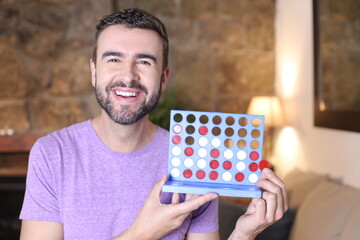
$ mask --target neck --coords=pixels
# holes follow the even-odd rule
[[[157,127],[152,123],[148,120],[148,116],[144,117],[135,123],[130,125],[123,125],[116,123],[112,120],[109,117],[105,112],[100,113],[102,114],[92,120],[93,127],[98,136],[107,147],[114,151],[127,153],[136,151],[141,149],[147,145],[152,141],[155,136],[157,132]]]

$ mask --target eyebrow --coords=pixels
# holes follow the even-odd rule
[[[147,58],[153,60],[156,64],[157,60],[156,57],[152,55],[148,54],[141,53],[136,55],[138,59],[139,58]]]
[[[122,52],[112,51],[107,51],[102,54],[102,59],[107,58],[105,57],[111,56],[122,57],[124,54]],[[150,54],[140,53],[136,55],[136,58],[140,59],[143,58],[147,58],[152,60],[156,63],[157,61],[156,57]]]
[[[120,52],[112,51],[107,51],[102,54],[102,59],[104,59],[106,57],[111,56],[115,56],[120,57],[124,55]]]

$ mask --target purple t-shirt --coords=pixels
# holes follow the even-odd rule
[[[30,154],[25,196],[20,218],[24,219],[59,222],[63,224],[65,239],[77,240],[110,239],[126,230],[134,221],[146,198],[156,182],[167,172],[168,132],[160,127],[152,142],[142,149],[131,153],[120,153],[111,150],[100,140],[93,128],[90,120],[71,126],[50,134],[38,140],[32,149]],[[218,230],[217,210],[217,201],[215,200],[193,212],[184,222],[183,226],[161,239],[184,239],[186,232],[203,233],[214,232]],[[171,203],[171,193],[162,193],[161,198],[162,203]],[[150,219],[157,216],[149,216]]]

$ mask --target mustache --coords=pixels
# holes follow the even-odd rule
[[[148,89],[137,81],[136,80],[132,80],[129,84],[127,84],[122,81],[116,81],[111,83],[106,87],[106,91],[108,92],[112,90],[110,89],[117,87],[121,87],[135,89],[143,91],[146,94],[148,94]]]

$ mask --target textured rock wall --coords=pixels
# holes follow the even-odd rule
[[[112,10],[110,1],[65,0],[7,0],[0,3],[0,115],[0,129],[14,129],[15,133],[46,133],[79,121],[87,119],[94,114],[93,106],[95,105],[88,67],[91,53],[94,26],[100,17]]]
[[[329,0],[321,3],[320,16],[320,24],[321,44],[320,48],[322,65],[322,78],[323,98],[325,105],[328,110],[343,111],[360,111],[360,80],[359,82],[360,69],[360,1],[343,1]]]
[[[275,0],[113,0],[2,0],[0,6],[0,129],[14,129],[15,133],[46,133],[92,117],[98,113],[98,107],[93,95],[88,66],[88,61],[91,56],[94,27],[99,18],[117,8],[130,7],[137,7],[145,9],[157,15],[167,25],[171,49],[170,64],[172,72],[170,87],[176,87],[178,100],[184,102],[189,108],[208,111],[245,112],[250,99],[253,95],[268,95],[274,93],[274,26]]]

